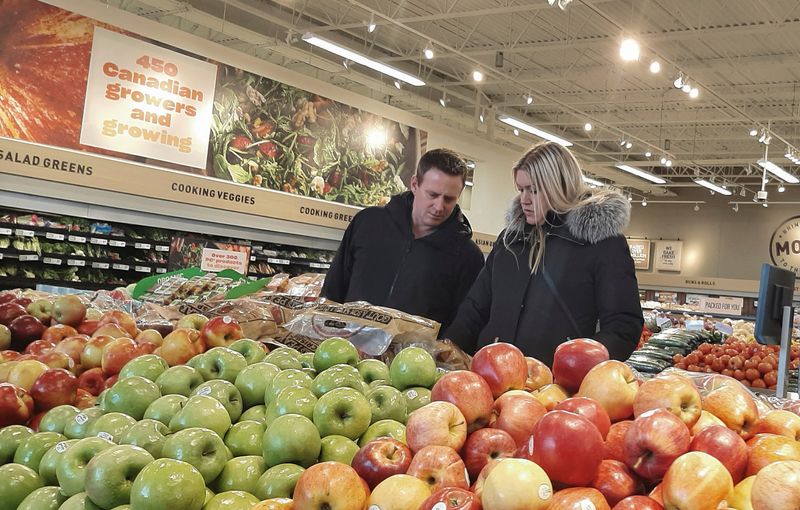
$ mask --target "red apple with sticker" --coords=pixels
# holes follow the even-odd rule
[[[728,470],[735,484],[743,480],[749,457],[749,451],[746,443],[738,434],[724,426],[711,426],[703,430],[692,439],[690,446],[690,451],[700,451],[708,454],[719,460]]]
[[[467,430],[466,420],[460,410],[454,404],[439,401],[430,403],[416,410],[409,416],[406,426],[406,440],[408,445],[415,454],[423,448],[430,445],[447,446],[455,450],[460,450],[466,440]]]
[[[525,445],[539,419],[546,414],[547,410],[542,403],[528,392],[520,390],[513,390],[505,393],[496,399],[493,405],[493,417],[490,427],[504,431],[510,435],[518,448]]]
[[[554,410],[561,410],[578,414],[586,418],[595,425],[605,441],[611,426],[610,418],[604,408],[598,403],[590,398],[582,397],[572,397],[561,402],[555,406]]]
[[[463,370],[459,370],[445,373],[434,385],[431,392],[431,401],[446,401],[456,405],[462,413],[467,423],[467,431],[471,432],[487,425],[491,419],[494,400],[490,387],[482,377],[474,372]]]
[[[406,473],[411,463],[413,455],[407,445],[389,437],[380,437],[368,443],[358,451],[351,462],[351,466],[356,470],[360,477],[366,481],[370,489],[374,489],[379,483],[393,475]]]
[[[636,418],[626,433],[623,449],[624,461],[633,471],[646,480],[656,481],[662,478],[671,464],[680,456],[688,452],[691,440],[689,430],[683,421],[666,409],[656,409],[645,413]]]
[[[491,460],[514,457],[518,447],[513,437],[503,430],[496,428],[483,428],[469,434],[461,451],[461,455],[471,480],[476,479],[482,470]]]
[[[492,392],[493,398],[496,398],[507,391],[512,390],[524,389],[528,374],[527,364],[524,354],[514,345],[502,342],[497,342],[483,347],[476,353],[471,362],[470,369],[482,377],[487,383]]]
[[[524,390],[529,391],[533,391],[553,382],[553,377],[551,369],[547,365],[535,358],[530,357],[526,357],[526,361],[528,372]]]
[[[554,382],[565,388],[570,394],[578,391],[584,378],[589,371],[597,365],[609,359],[609,352],[603,344],[594,340],[586,338],[579,338],[566,341],[558,346],[554,352],[552,370]]]
[[[422,503],[418,510],[482,510],[482,506],[479,497],[469,490],[455,487],[445,487],[436,491]]]
[[[213,347],[227,347],[234,342],[244,337],[242,329],[238,322],[233,318],[229,316],[218,316],[211,319],[205,323],[200,331],[201,340],[209,349]]]

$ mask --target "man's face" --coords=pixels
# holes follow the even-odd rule
[[[412,212],[412,221],[417,229],[430,230],[434,229],[444,222],[451,214],[456,205],[463,188],[462,176],[446,174],[433,166],[423,175],[422,182],[418,182],[416,175],[411,178],[411,190],[414,196]]]

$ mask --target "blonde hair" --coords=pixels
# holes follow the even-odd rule
[[[546,209],[545,213],[551,211],[559,215],[567,213],[591,197],[583,181],[583,176],[579,163],[571,151],[561,145],[551,142],[542,142],[529,149],[512,168],[512,177],[515,181],[517,172],[524,171],[529,175],[534,188],[543,198]],[[526,236],[527,220],[521,208],[512,208],[512,213],[508,220],[503,240],[504,246],[508,249],[515,240],[520,239],[531,243],[528,263],[532,273],[536,272],[540,266],[544,255],[546,232],[543,224],[533,225],[533,230]]]

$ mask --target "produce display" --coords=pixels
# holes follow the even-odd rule
[[[705,330],[692,331],[678,328],[672,328],[653,334],[643,334],[639,346],[626,362],[638,371],[643,373],[656,374],[672,366],[676,356],[685,356],[698,347],[703,343],[722,343],[723,335],[718,332],[712,332]]]

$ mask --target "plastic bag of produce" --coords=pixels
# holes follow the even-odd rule
[[[257,340],[273,337],[279,332],[279,327],[291,319],[304,309],[305,305],[304,301],[300,298],[282,295],[264,295],[257,298],[251,297],[229,300],[198,302],[191,305],[184,304],[180,309],[187,313],[199,313],[211,318],[217,316],[229,316],[237,320],[241,326],[245,337]]]

